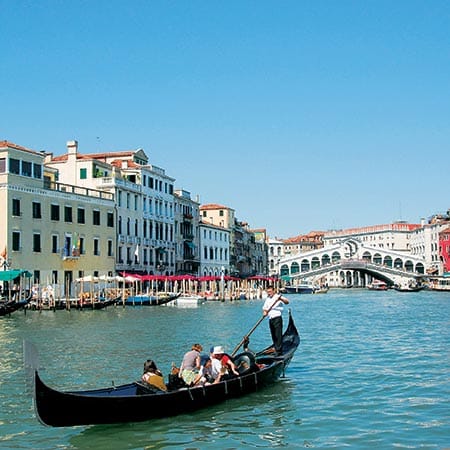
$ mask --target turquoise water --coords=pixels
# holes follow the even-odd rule
[[[331,291],[326,294],[290,296],[293,314],[301,335],[302,342],[287,372],[287,378],[260,393],[227,402],[197,413],[149,422],[119,425],[55,429],[42,426],[35,417],[31,399],[26,391],[22,363],[22,339],[31,340],[39,348],[43,379],[51,385],[61,389],[93,388],[128,382],[140,376],[144,360],[151,356],[167,375],[172,361],[178,364],[192,343],[201,342],[206,349],[213,345],[224,345],[230,352],[260,318],[262,301],[244,301],[232,303],[207,303],[197,308],[151,307],[119,308],[102,311],[55,311],[18,313],[0,319],[0,448],[148,449],[169,448],[179,449],[296,448],[406,448],[439,449],[450,448],[450,294],[435,292],[404,293],[357,290]],[[251,347],[257,349],[270,343],[268,323],[263,322],[252,335]]]

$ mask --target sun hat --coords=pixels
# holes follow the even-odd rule
[[[224,348],[221,346],[215,346],[213,350],[213,354],[223,354],[224,352]]]

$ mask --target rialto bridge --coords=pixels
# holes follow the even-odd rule
[[[426,269],[424,260],[406,253],[364,245],[358,240],[353,238],[344,241],[337,245],[291,256],[280,259],[279,264],[280,275],[284,280],[289,279],[292,284],[298,284],[304,281],[320,284],[326,283],[331,287],[365,287],[374,279],[382,280],[391,285],[405,285],[412,281],[417,281],[425,276]]]

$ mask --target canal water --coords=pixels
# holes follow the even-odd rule
[[[266,390],[192,414],[142,423],[68,428],[51,428],[42,426],[35,417],[31,398],[27,392],[22,361],[22,340],[30,340],[39,348],[43,380],[60,389],[96,388],[125,383],[140,377],[144,360],[151,358],[156,360],[163,372],[168,373],[172,362],[178,363],[192,343],[199,342],[207,349],[212,345],[223,345],[230,353],[261,316],[262,301],[257,300],[220,303],[210,302],[196,308],[159,307],[111,308],[105,311],[55,311],[17,313],[0,319],[0,449],[156,449],[321,448],[404,448],[439,449],[450,448],[450,294],[435,292],[403,293],[392,291],[379,292],[351,290],[331,290],[326,294],[290,296],[290,306],[303,340],[283,380]],[[258,349],[270,343],[268,323],[264,320],[251,337],[251,347]]]

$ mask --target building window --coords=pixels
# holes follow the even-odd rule
[[[112,212],[108,212],[107,215],[107,226],[110,227],[114,227],[114,213]]]
[[[58,254],[58,236],[56,235],[52,235],[52,253],[56,254],[57,252]]]
[[[32,202],[32,217],[35,219],[40,219],[42,218],[41,213],[41,203],[39,202]]]
[[[64,211],[64,221],[70,223],[72,222],[72,207],[68,206],[65,206]]]
[[[113,242],[112,240],[108,240],[107,243],[107,253],[108,251],[107,255],[110,257],[113,256]]]
[[[58,282],[58,272],[57,270],[53,270],[52,273],[52,283],[57,284]]]
[[[77,222],[80,224],[85,224],[85,209],[83,208],[78,208],[77,211]]]
[[[87,169],[85,168],[80,168],[80,179],[87,179]]]
[[[93,213],[93,225],[95,225],[99,226],[100,224],[100,211],[98,210],[94,210]]]
[[[99,240],[98,238],[94,238],[93,241],[93,254],[97,256],[101,255],[100,254],[99,247]]]
[[[81,255],[85,254],[84,237],[79,237],[79,249],[80,255]]]
[[[34,163],[33,166],[33,177],[37,179],[41,179],[42,177],[42,166],[39,164]]]
[[[59,221],[60,217],[60,214],[59,205],[56,205],[52,204],[51,207],[51,220],[58,221]]]
[[[33,273],[33,283],[36,284],[40,284],[40,271],[38,270],[34,270]]]
[[[12,215],[15,216],[21,216],[20,203],[20,199],[12,199]]]
[[[33,236],[33,251],[36,252],[41,252],[41,237],[39,233],[34,233]]]
[[[27,161],[22,161],[22,175],[25,176],[31,177],[32,173],[32,163]]]
[[[10,158],[9,161],[9,172],[15,174],[20,174],[20,160],[14,159],[15,158]]]
[[[18,231],[13,231],[12,234],[12,250],[15,251],[20,251],[20,232]]]
[[[5,173],[6,171],[6,159],[4,158],[0,158],[0,173]]]

